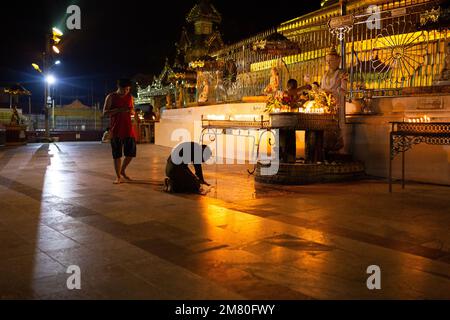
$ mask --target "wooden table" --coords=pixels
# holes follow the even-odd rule
[[[402,189],[405,189],[405,152],[411,149],[415,145],[422,143],[425,143],[431,145],[450,145],[450,123],[440,122],[417,123],[403,122],[391,122],[392,128],[390,135],[390,154],[389,177],[389,192],[392,192],[392,163],[394,159],[398,154],[402,153]]]

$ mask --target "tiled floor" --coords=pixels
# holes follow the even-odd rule
[[[113,186],[113,170],[109,146],[95,143],[31,144],[24,147],[0,150],[0,297],[4,299],[237,299],[450,299],[450,187],[415,184],[389,195],[385,181],[374,180],[337,184],[292,187],[255,184],[245,165],[209,166],[205,168],[206,179],[214,186],[207,196],[165,194],[162,190],[165,163],[170,149],[149,145],[139,146],[139,155],[129,168],[129,175],[135,178],[134,183]],[[382,273],[382,290],[368,291],[366,268],[371,265],[380,265]],[[82,290],[67,290],[67,268],[74,264],[81,268]]]

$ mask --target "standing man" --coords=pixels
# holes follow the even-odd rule
[[[136,157],[136,134],[133,128],[131,118],[135,115],[133,98],[130,92],[131,90],[131,81],[127,79],[122,79],[117,82],[118,90],[108,95],[105,101],[104,110],[103,112],[104,116],[110,116],[110,130],[112,153],[114,161],[114,165],[116,174],[116,179],[113,184],[121,184],[124,178],[127,182],[132,180],[126,175],[126,170],[132,159]],[[125,158],[122,164],[122,161],[123,154]]]

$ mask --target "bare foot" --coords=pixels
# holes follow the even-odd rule
[[[121,178],[116,178],[116,180],[112,183],[116,185],[123,183],[122,182]]]
[[[127,173],[122,172],[121,175],[126,181],[132,181],[132,179],[125,174]]]

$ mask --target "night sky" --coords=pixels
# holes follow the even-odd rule
[[[103,102],[104,93],[114,89],[116,79],[122,77],[131,77],[137,74],[159,74],[163,67],[166,55],[172,60],[175,52],[174,45],[179,39],[182,27],[185,23],[185,17],[197,0],[149,1],[128,0],[123,2],[98,0],[44,1],[9,1],[7,5],[3,1],[1,5],[0,33],[2,41],[0,55],[0,83],[9,82],[20,82],[33,92],[33,111],[41,110],[41,105],[43,87],[41,75],[30,66],[32,62],[41,63],[41,53],[44,49],[45,33],[51,30],[51,26],[58,26],[65,32],[60,59],[63,63],[52,71],[59,79],[55,95],[58,104],[60,96],[64,105],[77,97],[85,104],[91,105],[92,90],[94,94],[94,102]],[[270,6],[265,2],[254,0],[211,0],[223,17],[221,29],[225,43],[229,44],[245,38],[283,22],[319,8],[320,0],[312,1],[280,2],[280,7]],[[82,12],[82,28],[79,32],[65,30],[66,8],[73,3],[79,5]]]

